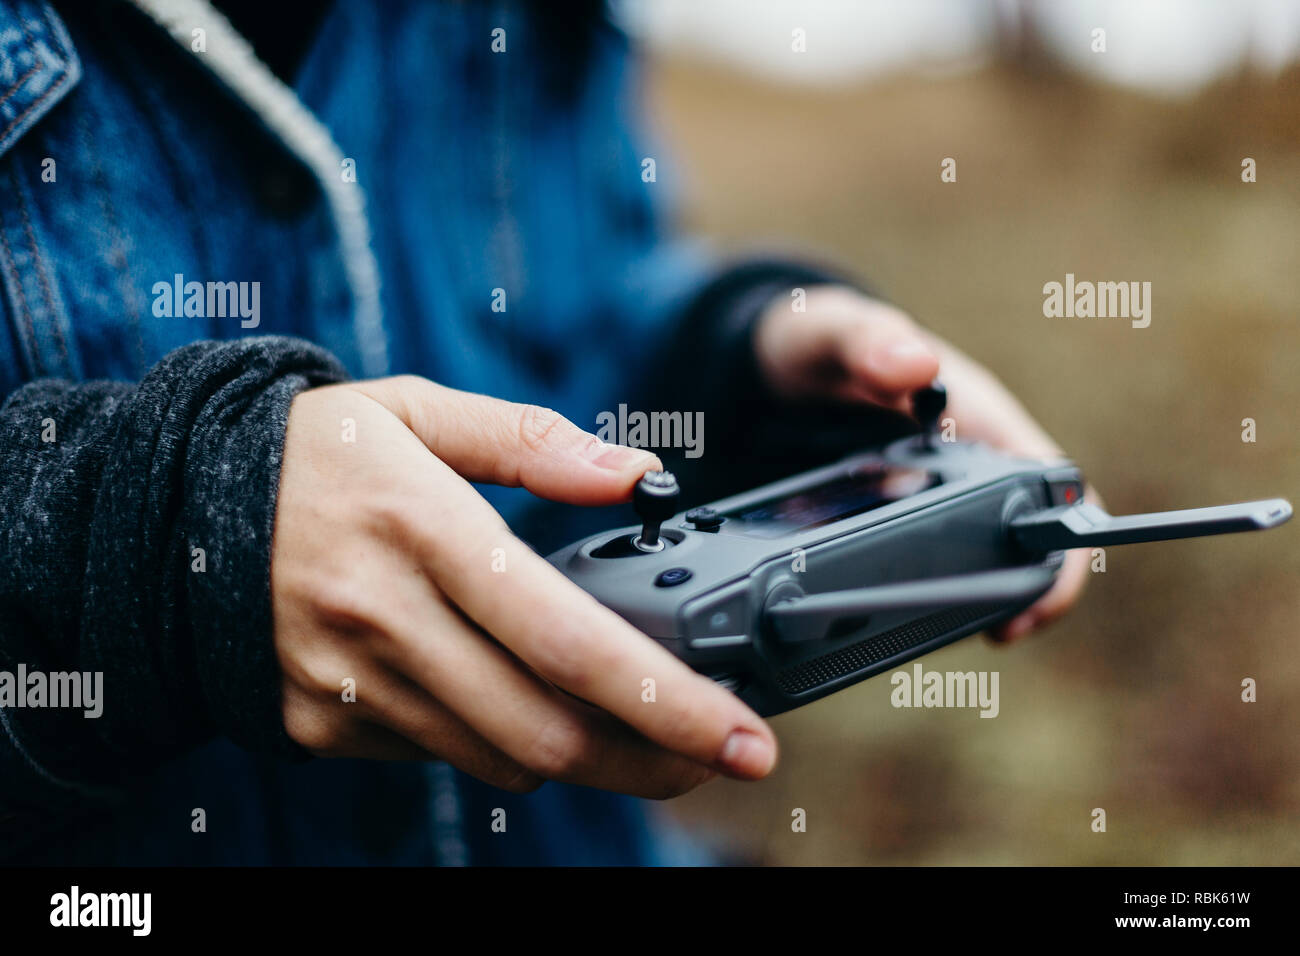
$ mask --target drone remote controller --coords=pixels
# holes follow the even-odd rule
[[[712,504],[678,514],[679,485],[668,472],[647,472],[634,489],[633,503],[642,525],[603,533],[566,547],[548,558],[567,576],[692,667],[729,688],[763,716],[781,713],[839,690],[1016,615],[1049,589],[1063,561],[1063,550],[1267,529],[1289,520],[1293,509],[1285,499],[1275,499],[1199,509],[1116,517],[1083,500],[1083,476],[1068,460],[1048,464],[1006,456],[982,444],[937,442],[936,426],[947,399],[937,382],[912,396],[921,434]]]

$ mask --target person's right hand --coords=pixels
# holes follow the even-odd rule
[[[521,486],[540,496],[573,504],[600,505],[626,500],[644,471],[660,466],[651,453],[602,443],[552,411],[460,392],[412,376],[316,388],[297,395],[291,407],[275,523],[271,575],[275,646],[283,674],[283,717],[289,737],[314,754],[392,759],[441,759],[493,785],[521,793],[551,779],[655,798],[685,793],[718,772],[746,780],[764,777],[774,765],[777,745],[769,727],[734,695],[696,673],[563,576],[516,537],[469,481]],[[643,700],[643,680],[654,680],[654,701]]]

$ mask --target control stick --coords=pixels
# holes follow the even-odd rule
[[[947,396],[945,387],[936,379],[929,385],[915,391],[912,396],[912,410],[921,427],[921,444],[928,452],[936,449],[934,438],[940,418],[946,406]]]
[[[650,470],[646,472],[633,489],[633,507],[643,523],[641,533],[632,539],[632,545],[642,552],[659,552],[666,546],[660,535],[661,524],[676,513],[680,489],[676,479],[671,472]]]

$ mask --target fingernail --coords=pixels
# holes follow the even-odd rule
[[[775,760],[775,751],[770,743],[758,735],[746,730],[739,729],[732,732],[725,743],[719,758],[721,764],[730,771],[743,776],[756,778],[764,776],[771,770]]]
[[[619,472],[627,471],[638,465],[648,469],[655,464],[655,455],[645,450],[622,445],[608,444],[598,439],[586,450],[586,455],[593,464],[602,469]]]
[[[903,339],[889,345],[886,349],[886,354],[888,358],[894,361],[908,360],[920,356],[933,357],[932,351],[921,342],[914,339]]]
[[[884,361],[894,364],[909,362],[914,359],[930,359],[935,358],[935,353],[928,348],[925,343],[914,338],[903,338],[884,347]]]
[[[871,349],[868,355],[869,368],[878,375],[895,375],[900,366],[914,361],[919,358],[935,358],[934,354],[922,341],[912,338],[907,338],[880,344]]]

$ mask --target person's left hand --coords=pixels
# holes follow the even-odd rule
[[[789,296],[780,296],[766,310],[755,328],[754,345],[758,363],[768,385],[778,394],[789,398],[828,397],[851,402],[867,402],[910,413],[909,394],[939,377],[948,391],[948,405],[943,417],[954,419],[959,440],[982,440],[1009,453],[1030,458],[1051,459],[1065,457],[1061,449],[992,373],[946,342],[920,328],[903,311],[843,286],[827,285],[807,289],[804,312],[792,311]],[[1011,642],[1064,614],[1079,597],[1087,576],[1089,551],[1070,551],[1054,586],[1030,608],[994,629],[990,636],[999,641]],[[1088,498],[1097,500],[1090,488]]]

